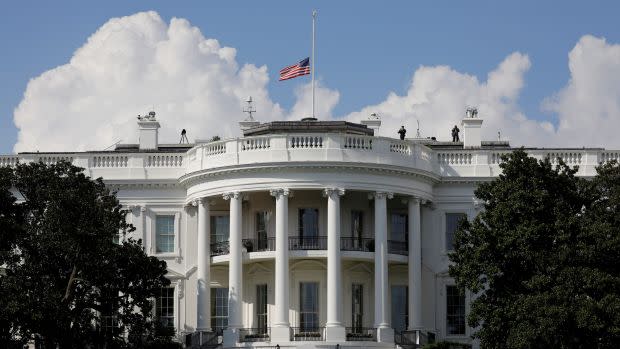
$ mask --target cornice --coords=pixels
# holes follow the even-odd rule
[[[413,176],[431,184],[435,184],[441,181],[441,177],[434,173],[418,169],[404,167],[391,165],[373,164],[363,164],[347,162],[336,163],[326,162],[306,162],[300,163],[280,162],[261,165],[254,164],[246,165],[238,165],[206,170],[197,171],[184,175],[179,178],[179,183],[187,188],[196,184],[204,181],[208,178],[212,179],[233,174],[247,173],[274,172],[282,173],[286,171],[307,170],[348,170],[356,172],[363,171],[369,173],[379,173],[406,176]]]

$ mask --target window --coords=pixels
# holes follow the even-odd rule
[[[465,335],[465,295],[455,286],[446,286],[446,299],[447,303],[446,308],[447,334],[450,335]]]
[[[229,215],[220,215],[218,216],[211,216],[211,243],[225,242],[229,240]]]
[[[260,284],[256,286],[256,303],[257,311],[256,309],[257,323],[258,333],[264,334],[267,333],[267,284]]]
[[[267,250],[268,247],[267,232],[268,212],[264,211],[256,212],[256,227],[257,249],[258,251],[262,251]]]
[[[100,327],[105,337],[112,337],[116,336],[120,334],[120,323],[118,319],[117,314],[119,306],[118,291],[114,290],[106,290],[102,291],[101,300],[100,323]]]
[[[397,285],[399,286],[392,286],[391,291],[391,310],[392,326],[394,330],[400,332],[406,330],[408,321],[408,286]]]
[[[213,329],[216,333],[221,334],[223,330],[227,328],[228,324],[228,288],[211,288],[211,325]]]
[[[352,321],[353,333],[361,333],[363,325],[363,284],[352,284]]]
[[[403,242],[408,240],[408,215],[406,214],[393,213],[391,216],[391,224],[390,228],[391,236],[391,240]]]
[[[351,211],[351,235],[356,241],[361,242],[361,241],[363,234],[363,211],[353,210],[355,211]]]
[[[156,317],[162,327],[173,328],[174,326],[174,287],[165,287],[160,289],[160,293],[156,300]]]
[[[299,208],[299,237],[318,237],[318,209],[312,208]]]
[[[175,216],[169,215],[161,216],[156,216],[156,252],[159,253],[174,252],[175,228],[174,230]]]
[[[453,250],[454,244],[454,234],[458,226],[459,221],[462,219],[466,219],[466,214],[462,213],[446,213],[446,250],[450,251]]]
[[[302,282],[300,285],[300,332],[317,332],[319,325],[319,315],[318,311],[319,305],[319,290],[318,283],[314,282]]]

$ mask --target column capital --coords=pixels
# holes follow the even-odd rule
[[[231,192],[223,193],[222,196],[224,200],[237,199],[242,199],[242,193],[237,191],[233,192]]]
[[[368,196],[369,199],[374,199],[378,198],[380,199],[384,198],[391,199],[395,196],[394,195],[392,192],[377,192],[373,193],[370,193]]]
[[[278,198],[281,196],[287,196],[291,197],[292,196],[292,192],[287,188],[274,188],[276,189],[272,189],[269,191],[271,196]]]
[[[326,188],[324,189],[323,190],[323,196],[326,197],[339,196],[343,196],[345,193],[345,189],[339,188]]]
[[[402,199],[402,203],[405,204],[409,204],[407,203],[411,202],[419,204],[423,204],[424,202],[424,200],[419,197],[413,196],[409,196],[411,197],[406,197]]]
[[[215,205],[215,201],[210,199],[209,197],[200,197],[202,198],[197,198],[191,201],[190,204],[191,206],[196,207],[199,205],[199,204],[212,206]]]

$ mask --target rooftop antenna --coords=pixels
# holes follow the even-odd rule
[[[256,112],[256,109],[252,106],[253,100],[251,96],[250,95],[246,101],[247,105],[248,104],[247,108],[243,109],[243,113],[244,112],[248,114],[248,118],[244,121],[254,121],[252,114]]]
[[[497,135],[498,133],[498,141],[501,141],[501,130],[498,130]]]
[[[104,151],[110,149],[108,148],[112,148],[112,147],[117,145],[118,144],[123,140],[121,139],[120,139],[111,145],[103,149]]]
[[[420,124],[418,119],[416,119],[417,124],[416,137],[417,138],[421,138],[420,129]]]

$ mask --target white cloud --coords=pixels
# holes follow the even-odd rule
[[[543,103],[544,108],[558,114],[559,122],[556,132],[557,143],[567,146],[601,146],[618,149],[620,145],[620,86],[620,44],[608,44],[605,39],[587,35],[582,37],[569,54],[570,81],[563,89]]]
[[[499,66],[488,74],[486,81],[481,82],[474,76],[456,71],[447,66],[421,67],[416,70],[406,93],[401,96],[391,92],[382,103],[365,107],[360,111],[345,116],[352,121],[358,121],[375,112],[382,116],[383,124],[379,134],[395,137],[400,125],[406,125],[410,138],[415,135],[416,119],[420,120],[422,137],[436,136],[441,140],[450,140],[450,129],[464,117],[465,106],[477,106],[483,120],[483,139],[496,140],[500,130],[503,139],[510,139],[511,145],[571,147],[592,146],[611,148],[620,148],[620,138],[618,134],[620,127],[620,45],[612,45],[599,38],[584,35],[569,54],[570,81],[562,90],[544,101],[543,108],[557,114],[557,127],[547,120],[536,120],[528,117],[519,109],[518,98],[524,84],[524,77],[531,65],[527,55],[516,52],[507,56]]]
[[[415,136],[416,118],[420,123],[420,130],[423,137],[435,136],[440,140],[451,140],[451,129],[455,124],[459,125],[464,115],[466,106],[477,106],[481,117],[485,120],[483,126],[483,139],[495,140],[498,136],[497,132],[501,130],[502,139],[516,140],[518,144],[526,140],[520,135],[536,133],[540,137],[549,132],[538,123],[527,119],[519,110],[517,100],[524,83],[524,75],[531,65],[528,56],[517,52],[507,56],[496,69],[489,73],[486,82],[480,82],[477,77],[458,72],[446,66],[420,67],[415,71],[406,95],[400,96],[393,92],[381,103],[363,108],[360,112],[349,114],[346,118],[353,121],[362,119],[375,112],[381,115],[383,121],[380,134],[395,137],[400,124],[406,126],[409,138]]]
[[[310,82],[295,89],[296,102],[289,112],[271,100],[267,88],[269,77],[266,66],[238,65],[234,48],[222,47],[217,40],[204,37],[199,30],[184,19],[172,19],[168,25],[154,12],[144,12],[130,16],[111,19],[89,38],[74,54],[69,63],[50,70],[31,80],[13,117],[20,133],[14,151],[56,151],[101,149],[119,140],[125,143],[137,142],[136,114],[148,112],[153,106],[162,124],[161,139],[168,142],[177,141],[180,130],[186,127],[190,139],[219,135],[227,138],[239,134],[237,122],[245,117],[241,112],[247,95],[253,95],[259,121],[290,119],[295,120],[311,115]],[[460,123],[466,106],[477,106],[483,121],[483,139],[496,140],[498,131],[515,146],[593,146],[620,147],[620,137],[615,136],[620,128],[620,45],[609,44],[603,39],[584,35],[569,54],[570,81],[563,89],[543,102],[544,109],[557,114],[557,127],[549,121],[529,119],[519,108],[518,98],[525,84],[525,76],[531,65],[528,55],[517,52],[508,55],[482,82],[475,76],[457,71],[447,66],[421,66],[414,72],[405,95],[390,93],[383,102],[337,118],[358,121],[375,112],[381,115],[383,122],[380,135],[395,137],[400,125],[406,125],[410,138],[415,135],[416,119],[420,121],[422,136],[449,140],[452,126]],[[317,116],[322,119],[334,118],[332,111],[341,96],[337,90],[326,88],[319,79],[317,83]]]
[[[263,121],[286,118],[286,113],[278,104],[271,101],[266,87],[269,81],[267,67],[248,64],[240,67],[235,59],[236,49],[228,47],[222,47],[217,40],[205,38],[198,29],[183,19],[172,19],[168,26],[155,12],[145,12],[126,17],[111,19],[89,38],[87,42],[75,52],[69,63],[46,72],[30,81],[23,99],[14,112],[14,121],[20,132],[14,151],[55,151],[101,149],[119,140],[128,143],[137,142],[137,128],[135,116],[139,113],[144,114],[154,107],[162,124],[161,137],[164,141],[175,142],[182,128],[186,128],[190,138],[206,138],[213,135],[230,136],[238,134],[237,122],[245,118],[241,111],[248,95],[252,95],[258,112],[257,116]]]

